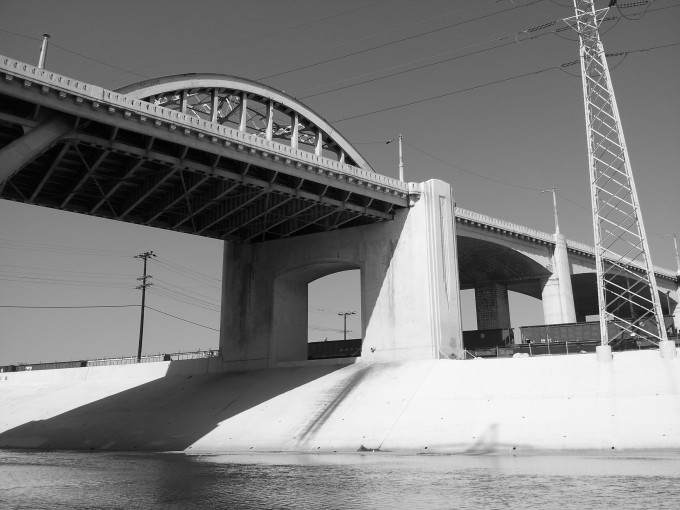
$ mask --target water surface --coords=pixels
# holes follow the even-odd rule
[[[25,451],[0,450],[0,509],[19,509],[384,509],[560,508],[679,509],[680,505],[680,452],[499,456],[491,455],[411,456],[377,453],[316,455],[270,454],[199,456],[149,453]]]

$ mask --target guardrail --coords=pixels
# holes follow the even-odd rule
[[[220,350],[201,350],[197,351],[170,353],[142,356],[139,360],[136,356],[109,358],[104,358],[89,360],[82,360],[27,364],[29,363],[22,363],[10,365],[0,366],[0,373],[58,369],[103,366],[111,366],[141,363],[151,363],[156,362],[211,358],[220,356]]]

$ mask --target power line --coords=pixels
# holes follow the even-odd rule
[[[286,61],[298,60],[302,58],[322,52],[331,51],[346,46],[355,44],[387,34],[413,27],[424,23],[468,10],[478,8],[490,4],[494,4],[499,2],[499,0],[491,0],[487,2],[470,6],[464,8],[446,12],[440,15],[434,16],[409,24],[392,29],[379,32],[373,32],[369,35],[358,39],[354,39],[334,46],[311,52],[303,55],[299,55]],[[293,71],[287,71],[283,74]],[[324,61],[320,63],[326,63]]]
[[[0,248],[21,250],[34,251],[40,251],[52,253],[65,253],[103,256],[120,257],[129,257],[133,255],[133,252],[87,248],[47,243],[39,243],[22,241],[0,238]]]
[[[507,12],[524,7],[526,7],[542,1],[543,0],[535,0],[529,3],[520,5],[516,5],[508,9],[487,14],[431,30],[371,47],[321,61],[281,72],[258,78],[258,80],[264,80],[290,73],[303,70],[320,65],[333,62],[386,47],[402,42],[414,39],[452,28]]]
[[[205,53],[227,47],[233,46],[253,40],[261,40],[268,37],[314,24],[324,20],[339,16],[358,10],[364,9],[384,2],[389,0],[379,0],[371,4],[364,5],[333,14],[320,17],[313,20],[296,25],[291,26],[266,34],[262,34],[258,33],[257,36],[245,38],[238,41],[230,41],[229,43],[220,45],[190,53],[182,56],[152,64],[139,69],[148,69],[165,65],[179,61]]]
[[[492,178],[463,168],[455,165],[433,155],[415,146],[410,143],[404,141],[404,145],[405,144],[419,152],[433,159],[450,167],[468,174],[488,180],[494,182],[509,186],[516,188],[528,190],[533,191],[540,191],[540,189],[531,187],[524,186],[513,184],[497,179]]]
[[[412,101],[359,114],[331,121],[331,123],[337,123],[373,115],[435,100],[463,93],[525,77],[535,75],[569,66],[575,64],[572,62],[556,66],[552,66],[537,70],[473,86],[430,97]],[[680,45],[680,42],[651,47],[612,54],[613,55],[629,54],[650,51]]]
[[[393,110],[442,98],[482,88],[488,86],[498,84],[533,75],[535,75],[558,68],[560,66],[552,66],[546,68],[489,82],[434,96],[384,108],[331,121],[331,123],[337,123],[364,117]]]
[[[220,330],[212,327],[194,322],[165,312],[163,312],[152,307],[147,305],[147,308],[161,314],[189,323],[208,329],[219,332]]]

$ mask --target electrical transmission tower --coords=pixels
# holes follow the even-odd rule
[[[595,9],[594,0],[574,0],[576,16],[564,20],[578,33],[580,40],[580,56],[587,134],[596,261],[601,340],[603,346],[614,343],[626,333],[646,337],[659,344],[668,344],[654,272],[623,132],[605,54],[599,35],[598,27],[609,8]],[[617,332],[610,337],[607,325],[613,321],[617,326]]]

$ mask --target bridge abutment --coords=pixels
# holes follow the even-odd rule
[[[264,368],[307,359],[307,289],[310,282],[332,273],[352,269],[361,270],[361,301],[363,344],[361,361],[393,361],[450,357],[462,349],[462,334],[453,196],[450,185],[441,181],[433,180],[413,185],[414,199],[412,207],[395,211],[395,220],[280,240],[244,245],[225,242],[220,343],[223,359],[237,369]]]

